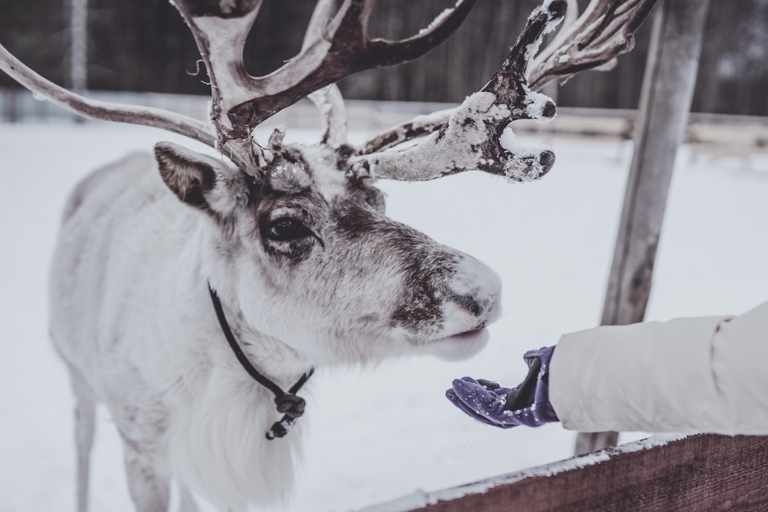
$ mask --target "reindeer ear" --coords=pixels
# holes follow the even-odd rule
[[[205,197],[215,188],[218,173],[216,169],[220,164],[213,159],[175,144],[167,142],[157,143],[154,149],[162,179],[180,200],[192,206],[208,211],[211,207]]]

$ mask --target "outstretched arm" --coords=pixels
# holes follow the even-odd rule
[[[768,435],[768,302],[742,316],[677,319],[667,322],[649,322],[624,326],[605,326],[562,336],[557,346],[526,353],[531,371],[526,381],[514,389],[494,388],[495,384],[466,378],[455,381],[448,395],[452,402],[479,421],[505,428],[520,425],[536,426],[548,421],[562,421],[564,428],[588,432],[598,431],[707,432],[726,434]],[[530,356],[538,353],[542,364],[537,370],[531,365]],[[549,351],[549,364],[543,364],[546,356],[542,351]]]

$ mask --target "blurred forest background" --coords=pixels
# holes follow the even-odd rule
[[[198,55],[192,37],[177,11],[167,0],[89,0],[88,27],[88,88],[93,90],[144,91],[209,95],[204,69],[196,75]],[[340,85],[347,98],[414,101],[459,102],[468,94],[479,89],[499,66],[537,0],[480,0],[460,30],[446,43],[423,58],[404,66],[368,71],[345,79]],[[692,110],[698,112],[768,116],[768,0],[711,1],[697,85]],[[58,83],[69,85],[70,0],[0,0],[0,43],[36,71]],[[297,53],[316,0],[266,0],[246,46],[245,63],[251,75],[267,74]],[[609,73],[584,73],[559,89],[558,104],[564,106],[615,108],[637,108],[650,34],[650,21],[639,32],[635,51],[620,58],[619,65]],[[369,28],[372,36],[399,38],[416,33],[456,0],[386,0],[378,3]],[[15,82],[0,73],[0,87],[16,87]],[[579,0],[582,9],[589,0]]]

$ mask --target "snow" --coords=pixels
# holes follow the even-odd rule
[[[550,19],[539,36],[525,48],[526,57],[526,61],[530,64],[537,54],[538,54],[540,46],[544,38],[544,36],[554,31],[563,20],[563,16],[556,19]],[[528,18],[530,20],[542,13],[546,14],[549,19],[552,15],[550,8],[551,0],[545,0],[543,4],[536,9]]]
[[[509,154],[511,163],[516,165],[508,165],[506,171],[506,177],[511,183],[517,181],[530,182],[539,179],[543,171],[539,158],[542,152],[550,148],[545,145],[533,143],[519,140],[514,132],[510,123],[505,128],[499,138],[499,143]]]
[[[489,347],[470,362],[450,363],[428,358],[403,359],[372,368],[323,370],[308,384],[306,461],[286,512],[346,511],[398,499],[412,500],[417,488],[423,494],[559,461],[571,456],[575,435],[554,424],[535,429],[498,430],[475,423],[456,410],[442,395],[454,378],[468,375],[516,385],[528,372],[521,355],[528,349],[555,343],[562,333],[593,327],[599,319],[629,163],[630,145],[616,142],[555,139],[548,141],[558,157],[554,168],[542,181],[516,186],[482,173],[466,173],[425,183],[379,182],[388,195],[388,214],[480,259],[502,274],[504,317],[492,326]],[[0,204],[0,241],[0,411],[0,512],[73,510],[74,506],[74,456],[71,395],[65,371],[47,340],[46,274],[64,198],[79,176],[134,149],[149,149],[158,139],[186,143],[183,138],[146,128],[92,123],[53,125],[0,125],[3,200]],[[756,153],[748,170],[738,160],[694,160],[686,147],[678,160],[657,261],[648,319],[661,320],[683,316],[741,313],[768,299],[768,238],[764,234],[768,212],[768,156]],[[101,409],[93,461],[91,502],[93,511],[128,512],[132,510],[122,470],[120,441],[107,414]],[[286,140],[317,140],[320,135],[288,129]],[[269,132],[258,134],[264,143]]]
[[[538,123],[545,124],[553,119],[549,117],[544,117],[543,113],[545,108],[552,100],[547,96],[541,93],[527,89],[526,94],[526,112],[531,119]]]
[[[413,129],[420,129],[426,127],[432,127],[447,122],[450,118],[451,114],[456,110],[453,108],[451,109],[441,110],[428,114],[416,116],[410,122]]]
[[[440,24],[448,17],[452,14],[454,10],[462,4],[464,0],[458,0],[453,8],[449,8],[445,9],[435,17],[431,23],[426,27],[419,31],[419,35],[422,35],[431,31]]]

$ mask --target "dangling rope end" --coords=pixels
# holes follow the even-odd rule
[[[274,423],[269,431],[266,432],[266,439],[271,440],[284,437],[291,430],[295,424],[298,418],[292,418],[286,415],[279,421]]]
[[[284,413],[283,419],[273,424],[271,428],[266,434],[266,438],[270,440],[283,437],[290,431],[297,421],[304,413],[306,403],[304,399],[291,393],[287,393],[275,397],[275,402],[278,412]]]

